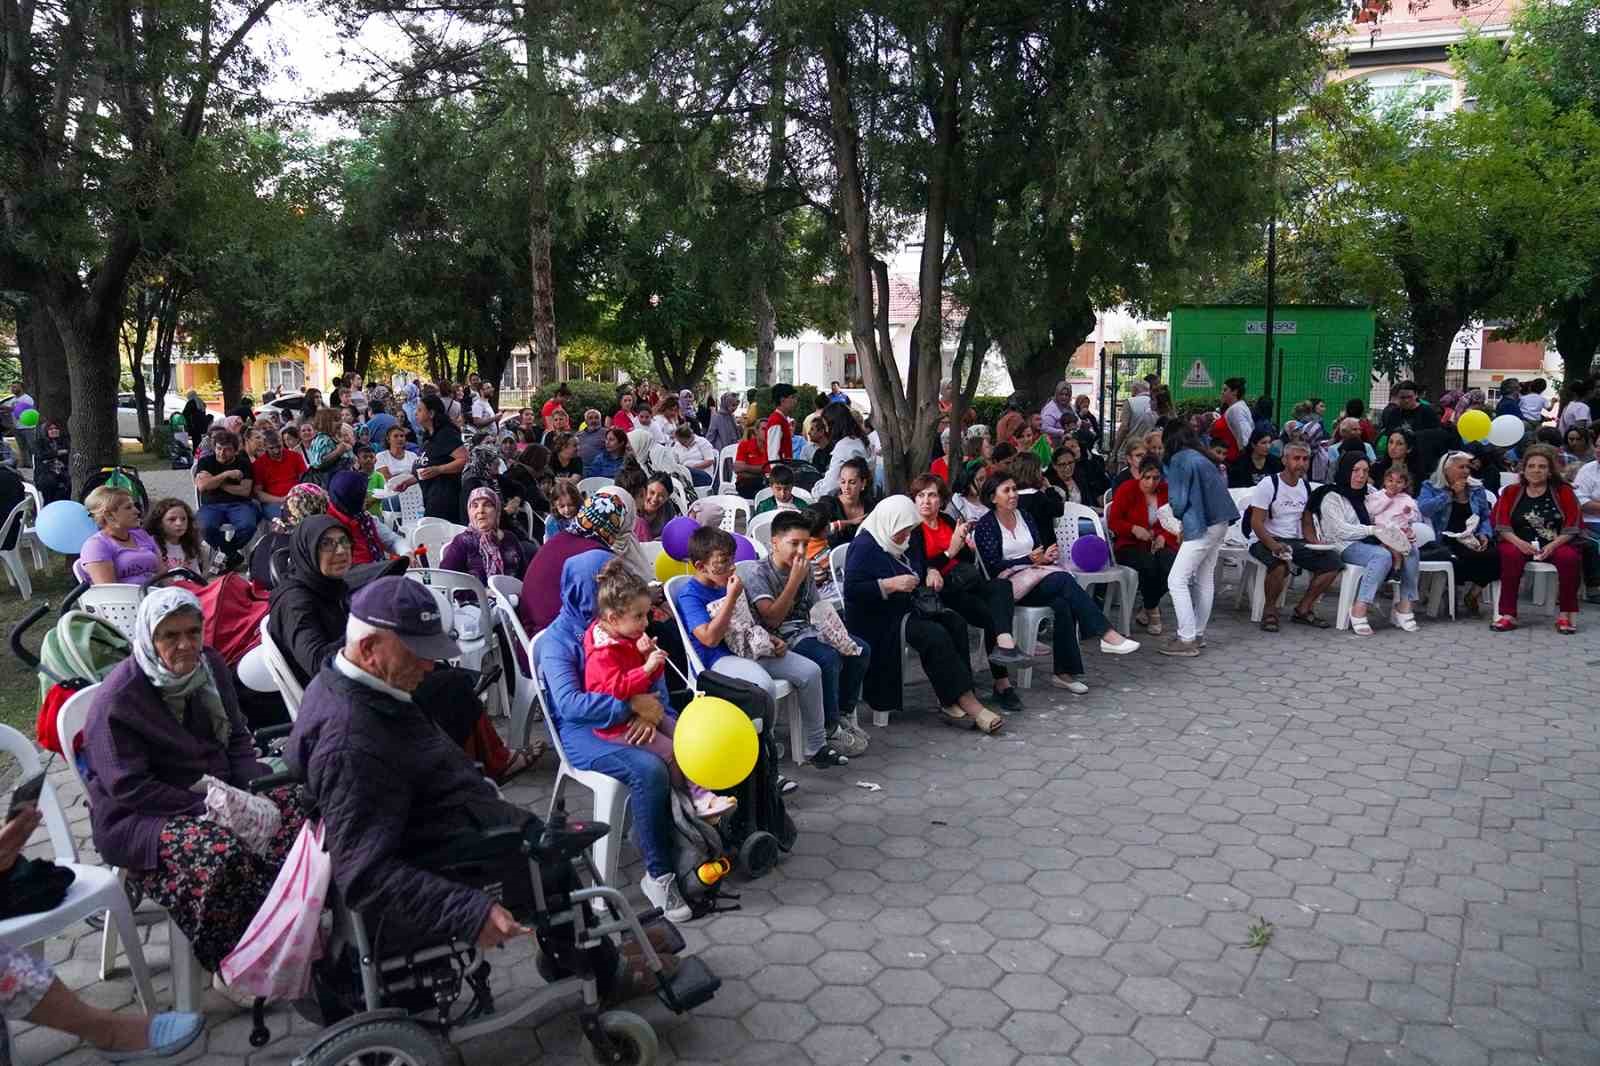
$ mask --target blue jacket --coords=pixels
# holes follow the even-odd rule
[[[613,557],[611,553],[599,547],[569,558],[562,568],[561,583],[562,606],[559,614],[539,639],[538,670],[546,689],[549,713],[555,718],[562,744],[573,768],[586,769],[603,754],[621,746],[594,736],[594,730],[623,724],[632,712],[626,702],[604,694],[584,691],[583,636],[596,614],[597,573]],[[664,707],[668,707],[665,674],[657,680],[657,693]]]
[[[615,477],[621,470],[625,463],[626,456],[613,457],[602,449],[592,458],[583,458],[585,476]]]
[[[1185,540],[1200,540],[1208,528],[1219,523],[1231,523],[1239,518],[1239,512],[1234,504],[1225,481],[1212,459],[1191,448],[1183,448],[1167,459],[1166,468],[1170,504],[1174,514],[1182,523],[1182,534]]]
[[[990,510],[974,525],[973,542],[989,577],[997,577],[1005,570],[1014,566],[1029,565],[1032,561],[1026,556],[1008,559],[1004,558],[1002,549],[1003,539],[999,521],[994,510]],[[1043,539],[1035,522],[1027,512],[1019,507],[1018,516],[1025,524],[1031,535],[1035,546],[1048,548],[1055,541]]]
[[[1418,506],[1422,516],[1430,522],[1437,536],[1442,539],[1449,520],[1453,498],[1449,490],[1436,488],[1431,481],[1424,481],[1418,501]],[[1482,485],[1468,483],[1468,490],[1470,511],[1480,520],[1475,535],[1489,539],[1493,538],[1492,506]]]

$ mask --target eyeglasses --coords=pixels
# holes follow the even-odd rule
[[[352,549],[352,542],[347,538],[337,538],[321,541],[318,546],[319,551],[330,554],[336,554],[342,552],[349,553]]]

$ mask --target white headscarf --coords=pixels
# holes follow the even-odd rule
[[[231,732],[231,724],[209,664],[202,652],[197,666],[186,675],[176,674],[162,662],[154,642],[154,632],[164,620],[176,612],[188,610],[203,618],[203,609],[194,594],[185,589],[170,586],[153,589],[144,596],[137,611],[132,642],[135,661],[160,694],[167,706],[181,719],[189,697],[197,692],[212,724],[214,734],[219,743],[226,744]]]
[[[913,529],[922,523],[914,503],[908,496],[896,495],[880,501],[861,523],[860,530],[869,533],[881,548],[893,556],[902,557],[907,549],[908,541],[896,542],[895,535],[909,529]]]

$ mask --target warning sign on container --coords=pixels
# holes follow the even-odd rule
[[[1182,383],[1185,389],[1205,389],[1214,387],[1214,382],[1202,360],[1195,359]]]

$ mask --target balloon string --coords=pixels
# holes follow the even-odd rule
[[[676,666],[669,655],[665,661],[667,666],[682,680],[686,688],[694,692],[696,697],[704,695],[704,693],[698,690],[692,681],[681,671]]]

